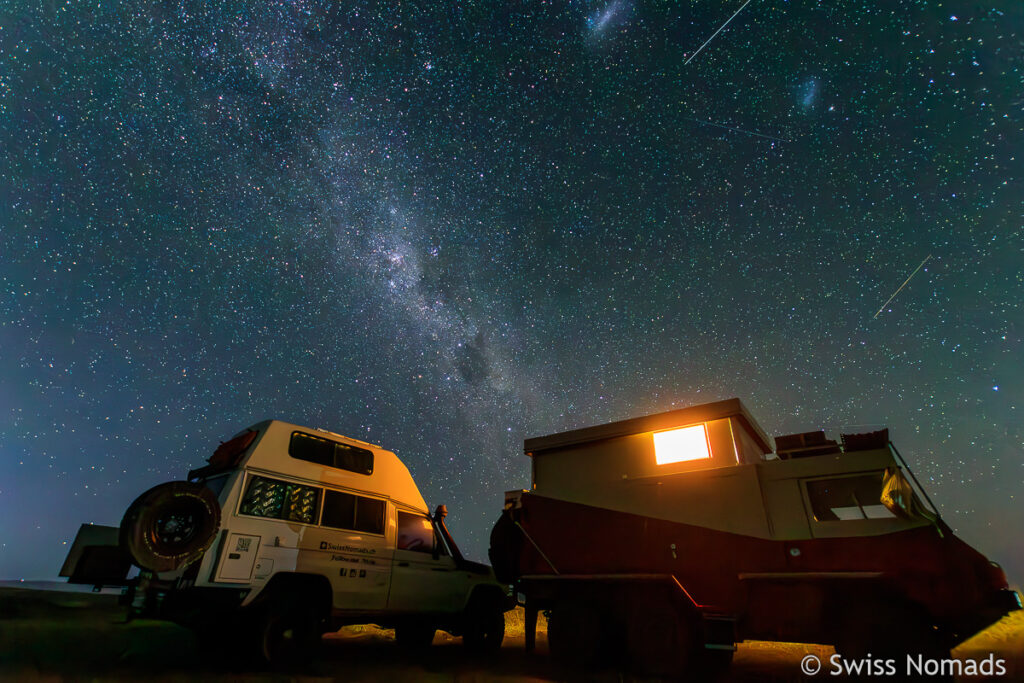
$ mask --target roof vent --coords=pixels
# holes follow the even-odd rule
[[[841,437],[844,452],[848,452],[883,449],[887,447],[889,443],[889,439],[888,428],[880,430],[861,434],[842,434]]]
[[[784,459],[833,454],[839,454],[841,451],[836,441],[826,439],[824,430],[775,437],[776,453],[780,459]]]

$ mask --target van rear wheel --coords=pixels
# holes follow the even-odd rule
[[[258,624],[257,633],[258,652],[264,662],[275,667],[290,667],[303,662],[314,656],[322,635],[320,618],[315,610],[307,607],[282,603],[272,603],[266,607]]]

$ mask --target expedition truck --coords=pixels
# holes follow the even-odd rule
[[[553,657],[582,665],[612,654],[630,668],[646,674],[671,676],[728,666],[737,642],[747,639],[831,644],[846,658],[907,657],[949,658],[949,649],[1022,605],[1019,594],[1009,590],[1003,570],[951,533],[888,438],[888,431],[843,435],[839,444],[818,431],[769,439],[737,398],[524,441],[524,450],[532,460],[532,490],[506,492],[504,511],[491,534],[490,558],[499,580],[510,583],[526,607],[527,647],[532,647],[538,609],[548,614],[548,641]]]
[[[488,566],[465,560],[444,524],[445,507],[441,505],[432,517],[409,471],[392,451],[329,432],[269,419],[244,430],[216,449],[206,465],[188,473],[188,480],[164,483],[142,494],[127,510],[120,525],[120,545],[142,572],[127,596],[134,612],[175,621],[197,630],[201,645],[222,648],[229,639],[244,638],[266,662],[286,663],[305,658],[323,633],[351,623],[372,623],[395,629],[397,642],[415,646],[428,646],[438,628],[463,637],[466,646],[482,651],[500,647],[504,634],[504,612],[513,605]]]

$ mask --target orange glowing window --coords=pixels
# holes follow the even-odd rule
[[[653,434],[656,460],[659,465],[710,458],[711,454],[705,425],[702,424]]]

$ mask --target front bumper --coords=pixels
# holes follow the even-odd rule
[[[968,617],[958,620],[954,627],[948,630],[953,638],[951,647],[959,644],[992,625],[1011,613],[1022,609],[1022,598],[1020,593],[1008,588],[993,592],[988,600]]]
[[[1005,589],[1000,592],[1000,599],[1004,605],[1005,609],[1005,615],[1018,610],[1024,609],[1024,599],[1019,592],[1011,589]]]

